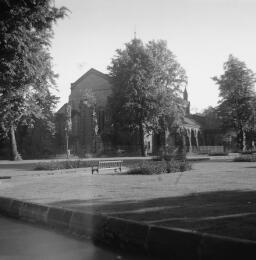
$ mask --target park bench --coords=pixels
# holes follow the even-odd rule
[[[102,169],[114,169],[115,171],[115,172],[119,169],[120,173],[122,169],[122,162],[124,161],[120,160],[110,160],[108,161],[99,161],[97,165],[92,166],[92,175],[96,170],[99,174],[99,170]]]

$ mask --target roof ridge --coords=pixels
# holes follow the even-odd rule
[[[106,78],[104,79],[110,80],[110,78],[108,74],[105,74],[98,70],[93,68],[90,69],[86,72],[79,78],[75,81],[76,82],[71,83],[71,88],[75,87],[78,83],[89,75],[89,74],[94,73],[100,76],[101,77]]]

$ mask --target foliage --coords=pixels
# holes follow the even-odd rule
[[[172,160],[169,164],[164,161],[143,160],[143,161],[134,159],[136,160],[125,160],[123,163],[124,166],[130,168],[127,174],[159,174],[163,173],[180,172],[192,169],[191,168],[191,165],[187,160],[181,161]],[[63,160],[65,161],[57,160],[50,160],[52,161],[41,162],[36,165],[34,170],[58,170],[65,169],[82,168],[91,167],[97,165],[98,161],[92,160]]]
[[[141,40],[137,39],[133,39],[132,41],[126,44],[124,50],[117,50],[117,54],[112,60],[112,64],[108,67],[113,84],[113,93],[110,102],[110,108],[113,112],[112,120],[116,129],[124,128],[129,129],[134,132],[139,132],[142,155],[144,151],[144,135],[152,133],[152,130],[159,131],[168,126],[180,117],[184,113],[184,109],[182,101],[180,97],[181,92],[180,87],[186,84],[186,76],[184,71],[175,59],[171,51],[167,49],[167,45],[165,41],[151,41],[145,46]]]
[[[245,150],[247,151],[242,151],[241,154],[252,154],[256,152],[255,150]]]
[[[256,162],[256,158],[255,154],[243,154],[243,155],[236,157],[232,160],[235,162]]]
[[[208,155],[213,156],[226,156],[230,153],[226,152],[209,152]]]
[[[147,175],[151,175],[167,173],[181,172],[189,170],[191,170],[191,164],[186,160],[183,161],[173,160],[167,162],[165,161],[152,161],[146,160],[142,162],[141,162],[136,165],[132,165],[134,166],[129,170],[127,174],[135,175],[136,174]]]
[[[244,135],[244,132],[250,130],[255,130],[255,119],[256,97],[254,89],[254,85],[256,81],[256,77],[252,70],[248,69],[245,63],[230,55],[228,61],[224,65],[224,74],[219,77],[214,77],[213,79],[219,87],[220,93],[219,95],[221,99],[220,99],[218,108],[218,112],[223,124],[224,129],[235,129],[237,133]]]
[[[183,118],[185,111],[185,105],[181,96],[181,87],[185,87],[187,83],[187,77],[185,71],[177,61],[174,55],[167,47],[167,42],[162,40],[158,41],[151,41],[146,45],[146,49],[148,56],[149,54],[151,64],[150,69],[151,84],[156,91],[157,96],[155,96],[156,100],[156,121],[153,129],[155,132],[158,126],[158,130],[170,128],[170,126],[179,126]]]
[[[134,175],[138,174],[145,175],[150,175],[166,173],[167,171],[166,164],[162,161],[151,161],[145,160],[143,161],[138,163],[130,166],[132,168],[126,173],[129,174]]]
[[[10,0],[8,1],[0,1],[0,8],[1,12],[0,21],[0,104],[1,133],[6,137],[10,134],[12,143],[12,151],[17,153],[16,141],[14,132],[19,124],[33,125],[35,118],[47,120],[47,116],[44,112],[45,103],[53,99],[46,100],[51,96],[49,89],[55,84],[54,80],[56,76],[52,71],[51,58],[49,53],[50,41],[53,34],[52,26],[58,19],[63,17],[66,12],[65,8],[56,8],[51,0],[42,1],[36,0],[26,0],[20,1]]]
[[[202,116],[204,117],[203,126],[204,124],[204,129],[214,129],[221,128],[221,123],[222,123],[218,113],[218,109],[210,106],[208,108],[203,111]]]
[[[173,160],[168,162],[167,163],[167,171],[168,173],[179,172],[183,172],[189,170],[191,170],[192,166],[191,167],[191,163],[190,163],[186,160]]]
[[[91,161],[75,160],[71,160],[59,161],[53,160],[51,161],[39,163],[35,166],[34,170],[51,170],[49,171],[55,170],[68,169],[79,168],[83,168],[90,167],[97,164],[97,162],[95,161]]]
[[[47,120],[40,119],[34,118],[33,126],[27,125],[18,125],[16,132],[17,142],[20,148],[20,152],[21,152],[24,158],[47,158],[51,155],[55,153],[55,128],[54,115],[51,108],[48,107],[49,111],[45,111],[45,115],[47,116]]]

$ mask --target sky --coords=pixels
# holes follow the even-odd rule
[[[92,67],[104,73],[108,73],[107,68],[115,54],[117,49],[123,49],[125,44],[133,38],[136,30],[136,36],[145,43],[151,40],[163,39],[167,41],[168,47],[174,54],[177,60],[186,71],[188,78],[188,84],[187,88],[192,112],[199,112],[210,106],[216,106],[219,99],[218,94],[218,87],[211,78],[223,74],[223,65],[227,60],[230,53],[240,60],[245,62],[248,68],[256,72],[256,0],[251,0],[55,0],[55,7],[66,6],[70,11],[67,17],[59,21],[54,27],[54,37],[52,41],[51,54],[53,58],[54,71],[60,76],[57,80],[58,90],[56,94],[61,98],[57,109],[67,102],[70,94],[70,85]]]

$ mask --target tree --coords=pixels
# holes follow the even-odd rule
[[[69,144],[69,135],[72,129],[71,111],[72,109],[70,104],[68,103],[67,102],[65,109],[65,129],[66,145],[66,152],[67,158],[68,160],[70,155]]]
[[[142,155],[145,155],[144,138],[145,134],[149,134],[153,131],[157,131],[167,126],[167,122],[172,118],[174,120],[177,114],[182,114],[183,110],[183,106],[181,98],[179,97],[181,85],[186,83],[186,76],[184,71],[175,59],[174,55],[167,49],[167,45],[165,41],[151,41],[145,46],[141,40],[137,39],[133,39],[132,41],[126,44],[124,50],[117,50],[117,55],[112,60],[112,64],[108,67],[113,84],[113,93],[110,101],[110,105],[113,115],[112,119],[116,128],[124,127],[130,129],[134,132],[139,132]]]
[[[246,131],[250,130],[255,129],[254,123],[254,119],[256,99],[254,87],[256,80],[255,74],[252,70],[248,69],[245,63],[230,55],[227,62],[224,65],[224,74],[219,77],[214,77],[213,79],[219,87],[220,95],[219,93],[220,99],[218,109],[224,128],[232,128],[237,132],[237,136],[240,137],[238,142],[244,151],[246,148]]]
[[[162,40],[157,41],[150,41],[146,46],[147,52],[150,58],[151,64],[151,84],[157,93],[156,99],[157,103],[157,109],[156,118],[158,119],[155,124],[154,129],[163,130],[169,128],[169,130],[173,127],[178,127],[182,121],[184,116],[185,110],[184,110],[186,105],[181,97],[182,92],[181,88],[186,86],[187,82],[187,77],[185,71],[177,61],[174,55],[167,47],[167,42]]]
[[[35,158],[44,157],[52,155],[56,152],[55,121],[55,117],[53,111],[57,102],[59,98],[57,98],[49,93],[49,97],[46,98],[44,104],[42,104],[44,117],[43,119],[34,117],[33,120],[33,124],[19,124],[17,128],[16,133],[17,144],[20,150],[19,150],[24,158]]]
[[[92,127],[91,131],[91,135],[92,147],[91,151],[95,153],[99,151],[102,147],[99,147],[99,145],[101,146],[102,145],[102,141],[101,136],[99,132],[100,131],[98,122],[97,113],[97,106],[96,97],[92,90],[90,89],[85,89],[82,94],[82,100],[81,98],[82,104],[80,105],[84,105],[84,106],[88,111],[91,115],[92,118],[91,123],[91,127]],[[86,150],[86,152],[89,152],[87,149]]]
[[[49,53],[50,41],[53,34],[52,25],[60,18],[64,17],[67,9],[63,7],[59,9],[53,6],[53,1],[49,0],[42,1],[38,0],[25,0],[21,1],[15,0],[8,0],[4,1],[0,1],[0,8],[1,12],[0,21],[0,112],[1,130],[5,137],[9,136],[10,140],[12,154],[10,159],[15,160],[20,158],[17,148],[15,132],[19,124],[33,124],[33,118],[48,119],[44,113],[43,104],[49,96],[49,88],[56,84],[54,80],[56,76],[52,71],[51,58]]]
[[[219,116],[218,109],[214,107],[210,106],[208,108],[204,109],[203,113],[202,111],[202,116],[204,117],[203,128],[206,129],[220,129],[222,125],[221,125],[222,123]]]

